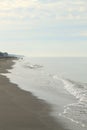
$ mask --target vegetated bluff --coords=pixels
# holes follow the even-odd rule
[[[9,54],[6,52],[1,52],[0,50],[0,58],[18,58],[20,56],[13,54]]]
[[[6,52],[0,52],[0,57],[9,57],[8,53]]]

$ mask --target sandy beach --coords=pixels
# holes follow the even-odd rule
[[[60,123],[58,124],[54,118],[50,116],[51,107],[43,101],[38,99],[30,93],[20,89],[16,84],[14,84],[10,83],[9,79],[4,76],[0,75],[0,130],[63,130]],[[7,73],[7,70],[5,69],[10,69],[13,64],[12,59],[0,59],[0,73]]]

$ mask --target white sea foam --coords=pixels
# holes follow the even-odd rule
[[[86,84],[75,82],[70,80],[64,79],[62,78],[61,80],[63,81],[65,89],[71,94],[76,97],[77,101],[76,103],[69,104],[65,106],[64,111],[61,115],[62,116],[63,116],[68,119],[69,119],[74,122],[79,124],[83,127],[86,127],[87,121],[87,86],[84,85]]]

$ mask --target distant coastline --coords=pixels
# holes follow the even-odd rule
[[[6,52],[0,52],[0,59],[3,58],[17,58],[17,56],[9,54]]]

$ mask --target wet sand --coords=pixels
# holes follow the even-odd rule
[[[64,130],[61,126],[61,124],[57,122],[56,121],[53,117],[51,117],[49,113],[50,113],[51,109],[50,105],[49,105],[42,100],[40,100],[38,99],[29,92],[22,90],[15,84],[10,83],[9,79],[4,76],[0,75],[0,130]],[[0,73],[7,73],[7,70],[5,69],[10,69],[13,64],[12,59],[0,59]]]

